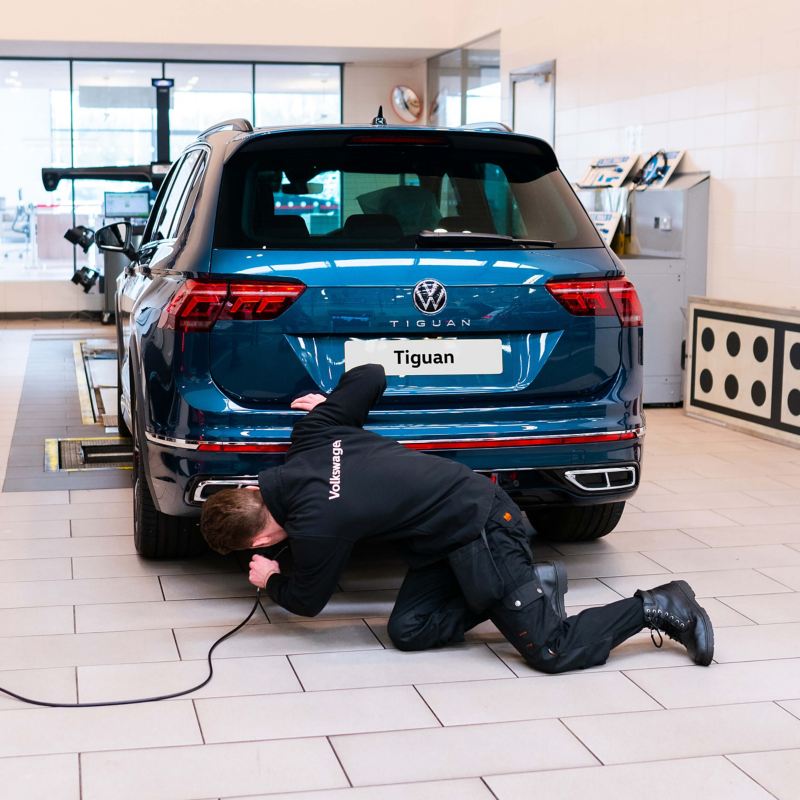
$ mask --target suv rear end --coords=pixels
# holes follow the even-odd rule
[[[206,138],[206,168],[184,192],[183,226],[172,226],[173,237],[143,243],[148,274],[121,288],[132,306],[123,339],[123,408],[136,437],[139,469],[137,544],[145,555],[178,555],[192,548],[191,522],[210,493],[225,486],[253,482],[258,471],[282,461],[297,413],[289,409],[291,399],[307,392],[330,392],[345,369],[370,361],[383,362],[389,379],[386,395],[369,419],[369,428],[413,447],[458,460],[502,483],[545,534],[559,538],[590,539],[610,531],[638,482],[642,431],[641,391],[642,321],[637,297],[614,256],[603,245],[545,143],[528,137],[485,131],[338,127],[329,129],[220,132]],[[163,190],[152,215],[168,203]],[[151,218],[146,239],[159,224]]]

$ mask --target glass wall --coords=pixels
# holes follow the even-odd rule
[[[70,114],[70,64],[66,61],[48,61],[2,60],[0,64],[0,232],[0,280],[23,279],[33,274],[63,276],[66,268],[71,275],[73,259],[72,246],[61,238],[72,219],[72,188],[70,183],[61,183],[55,193],[46,192],[42,184],[40,168],[44,165],[71,166]],[[59,236],[50,235],[51,230],[60,230]]]
[[[500,47],[500,34],[496,33],[458,49],[446,52],[428,60],[428,95],[432,100],[429,110],[429,122],[433,125],[453,127],[476,122],[497,121],[501,120]]]
[[[41,167],[98,166],[148,164],[156,159],[156,93],[150,80],[163,77],[174,79],[170,111],[170,156],[174,159],[204,129],[222,120],[241,116],[259,125],[334,124],[341,122],[341,65],[25,59],[0,59],[0,280],[68,279],[76,267],[95,264],[96,248],[85,254],[62,238],[67,228],[82,224],[93,230],[105,223],[104,200],[107,192],[126,192],[149,188],[138,183],[98,181],[62,181],[55,192],[46,192],[41,181]]]
[[[310,65],[264,64],[255,67],[255,92],[254,123],[258,126],[275,126],[301,124],[337,124],[341,122],[341,71],[339,65]]]

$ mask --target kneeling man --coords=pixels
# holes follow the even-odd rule
[[[295,570],[289,575],[281,574],[278,562],[256,554],[251,558],[249,580],[278,604],[294,614],[314,616],[326,607],[355,544],[368,538],[400,543],[410,566],[388,623],[389,636],[400,650],[421,650],[463,641],[465,631],[489,618],[534,669],[552,673],[604,664],[612,649],[647,626],[660,637],[662,632],[684,645],[695,663],[708,666],[713,656],[713,625],[685,581],[675,581],[568,618],[564,610],[567,577],[560,563],[534,562],[530,544],[530,526],[517,505],[496,484],[455,461],[410,450],[388,438],[363,430],[369,412],[387,386],[382,366],[366,365],[347,371],[329,397],[311,393],[293,402],[292,407],[310,412],[295,424],[286,464],[260,472],[258,489],[227,489],[212,496],[204,505],[201,523],[204,538],[216,552],[264,548],[288,539]]]

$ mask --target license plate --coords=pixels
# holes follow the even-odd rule
[[[422,375],[458,375],[501,374],[503,370],[502,359],[502,343],[500,339],[423,339],[415,340],[393,339],[370,340],[350,340],[345,343],[345,368],[349,369],[365,363],[380,363],[388,375],[399,376]]]

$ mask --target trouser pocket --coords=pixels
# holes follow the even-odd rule
[[[469,607],[473,612],[483,612],[503,598],[504,583],[488,545],[484,531],[481,537],[461,547],[449,554],[448,561]]]

